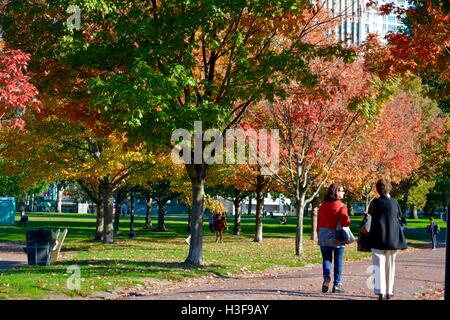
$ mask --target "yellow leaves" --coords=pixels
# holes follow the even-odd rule
[[[226,208],[225,207],[220,201],[216,200],[209,195],[207,194],[205,194],[204,199],[205,207],[211,211],[211,212],[215,212],[217,213],[222,212],[226,212]]]

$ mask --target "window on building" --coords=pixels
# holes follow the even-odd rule
[[[386,24],[383,24],[383,31],[386,31]]]
[[[360,24],[358,23],[356,23],[356,42],[359,43],[360,43],[360,35],[359,28]]]
[[[394,33],[397,29],[398,28],[394,25],[388,25],[388,31],[393,31]]]
[[[393,23],[397,22],[396,21],[396,17],[392,15],[389,15],[388,18],[388,22]]]
[[[386,15],[381,16],[383,17],[383,22],[386,22]]]
[[[367,35],[369,32],[369,24],[365,24],[365,31]]]

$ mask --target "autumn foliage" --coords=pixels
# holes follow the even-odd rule
[[[389,3],[379,6],[379,13],[386,15],[396,15],[398,19],[406,18],[410,26],[409,32],[390,32],[386,35],[387,45],[386,47],[377,44],[373,34],[369,39],[368,43],[370,54],[383,53],[382,63],[379,66],[378,73],[384,75],[388,75],[394,72],[403,74],[407,71],[422,74],[425,72],[435,74],[444,81],[448,81],[450,77],[449,67],[450,59],[449,51],[450,49],[450,13],[446,13],[442,5],[431,6],[431,1],[426,1],[429,2],[426,6],[420,5],[416,7],[405,8],[397,6],[393,3]]]
[[[30,78],[26,73],[26,69],[31,56],[19,50],[13,50],[5,49],[3,43],[0,43],[0,126],[6,123],[14,127],[24,128],[24,121],[20,118],[30,108],[39,109],[39,103],[37,99],[38,92],[35,86],[30,83]]]
[[[413,103],[412,97],[402,91],[393,100],[386,104],[382,111],[374,120],[374,124],[365,130],[364,138],[337,163],[332,179],[343,182],[356,198],[361,199],[371,193],[377,180],[385,177],[396,183],[407,177],[420,164],[419,147],[419,141],[422,125],[422,111],[419,106]]]

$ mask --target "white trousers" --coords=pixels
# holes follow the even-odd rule
[[[388,294],[392,295],[393,293],[394,282],[395,272],[395,259],[397,250],[385,250],[371,249],[372,253],[372,264],[373,262],[375,276],[374,291],[375,294],[381,294],[385,295]]]

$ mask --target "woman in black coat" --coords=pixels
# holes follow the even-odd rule
[[[369,209],[369,213],[372,217],[369,235],[369,241],[372,253],[372,259],[375,270],[375,285],[374,290],[375,294],[379,295],[379,299],[390,299],[393,295],[393,289],[395,273],[395,261],[397,250],[402,250],[407,248],[407,243],[400,224],[402,217],[401,209],[396,199],[390,197],[389,193],[392,188],[388,180],[382,179],[377,182],[376,187],[380,197],[372,201]]]

